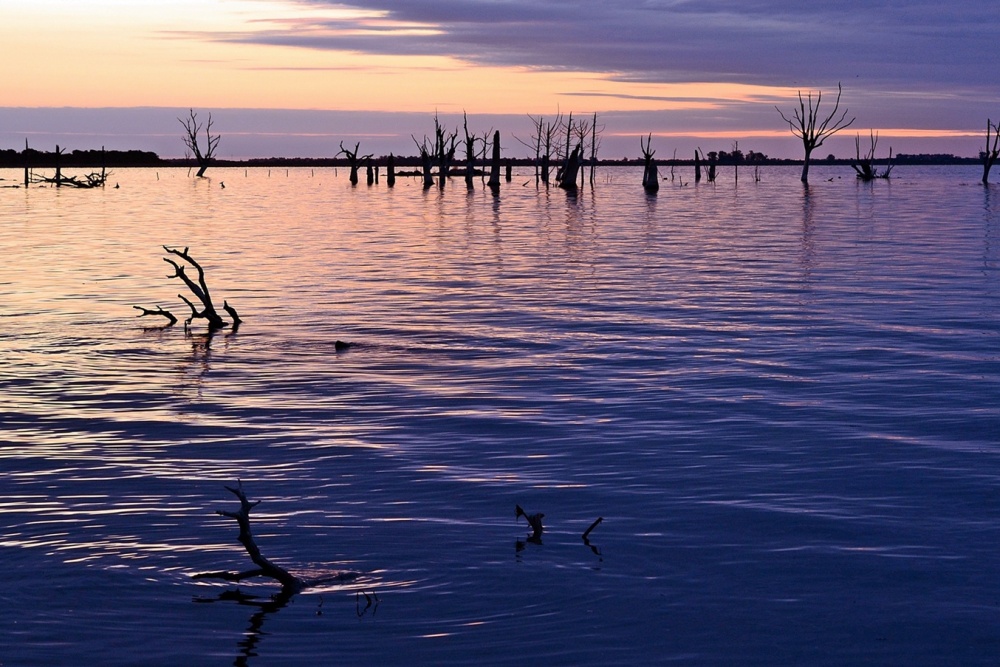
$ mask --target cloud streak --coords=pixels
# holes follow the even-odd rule
[[[652,0],[627,2],[539,0],[383,0],[339,2],[324,0],[298,0],[297,5],[316,9],[317,19],[284,24],[277,22],[260,31],[216,34],[218,40],[401,56],[434,55],[454,57],[474,64],[597,72],[622,81],[657,83],[738,81],[747,84],[808,87],[857,77],[870,87],[911,90],[961,87],[996,94],[985,64],[995,49],[995,4],[984,0],[943,3],[935,1],[881,2],[845,0],[835,3],[791,2],[787,0]],[[347,7],[358,11],[335,18],[321,18],[324,10]]]

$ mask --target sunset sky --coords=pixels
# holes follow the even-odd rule
[[[361,142],[362,153],[414,153],[413,138],[432,132],[435,112],[453,128],[467,111],[472,132],[500,129],[507,154],[526,157],[529,151],[513,138],[530,139],[530,115],[597,114],[604,128],[601,157],[639,156],[639,136],[652,132],[659,156],[731,148],[732,143],[777,157],[801,157],[801,149],[774,108],[792,109],[797,91],[823,90],[825,104],[832,104],[838,81],[855,124],[819,152],[852,155],[854,133],[875,129],[895,152],[942,152],[974,157],[982,147],[987,118],[1000,119],[1000,55],[995,43],[999,25],[996,0],[929,1],[847,0],[826,3],[777,0],[584,0],[407,0],[356,2],[314,0],[3,0],[0,40],[4,47],[0,93],[0,148],[22,148],[26,139],[37,148],[138,148],[170,157],[184,154],[176,118],[190,107],[213,115],[223,139],[219,157],[330,156],[342,142]]]

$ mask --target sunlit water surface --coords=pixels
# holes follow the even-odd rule
[[[643,195],[637,170],[604,169],[579,196],[540,190],[524,170],[495,198],[480,184],[469,194],[461,181],[425,192],[413,180],[351,188],[342,170],[214,169],[201,181],[180,170],[120,170],[107,190],[0,189],[0,664],[318,665],[323,664],[697,664],[702,665],[997,664],[1000,646],[1000,189],[980,185],[977,168],[897,168],[892,181],[860,185],[844,167],[814,169],[812,186],[804,192],[795,168],[721,174],[718,184],[666,182],[657,198]],[[359,578],[282,597],[273,582],[220,583],[191,579],[196,572],[250,568],[233,520],[214,513],[239,506],[225,487],[240,481],[257,506],[251,518],[263,554],[306,577],[353,571]],[[187,247],[204,266],[215,301],[229,300],[246,320],[236,333],[136,317],[133,304],[186,312],[176,295],[186,291],[163,260],[162,245]],[[530,541],[514,504],[546,515],[541,543]],[[356,343],[338,354],[336,340]]]

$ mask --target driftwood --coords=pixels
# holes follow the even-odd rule
[[[207,320],[210,333],[228,325],[215,307],[208,288],[203,267],[191,256],[187,247],[181,250],[164,245],[163,249],[169,254],[178,257],[182,262],[165,256],[164,261],[174,267],[174,274],[167,277],[181,279],[200,303],[200,308],[182,294],[177,295],[189,308],[192,314],[185,321],[185,327],[189,326],[194,319],[202,318]],[[139,317],[150,316],[162,316],[168,320],[168,327],[178,321],[174,314],[158,305],[156,310],[137,305],[132,307],[140,312]],[[224,301],[222,309],[231,317],[233,331],[237,330],[242,320],[234,307]],[[197,282],[187,275],[186,268],[193,267],[198,273]]]
[[[189,325],[194,319],[205,318],[211,331],[222,328],[227,325],[214,307],[205,278],[205,273],[200,264],[189,255],[187,246],[181,250],[163,245],[164,250],[168,253],[178,257],[198,271],[198,281],[196,282],[187,275],[185,265],[169,258],[162,259],[175,268],[175,273],[169,278],[180,278],[201,303],[202,309],[198,310],[194,303],[182,294],[177,296],[188,305],[191,311],[191,315],[185,322],[185,326]],[[235,328],[242,321],[235,310],[224,301],[224,309],[233,319]]]
[[[239,527],[238,541],[242,544],[251,560],[258,567],[242,571],[217,571],[194,574],[193,579],[216,579],[233,582],[256,577],[263,577],[273,579],[281,584],[283,593],[297,593],[309,587],[332,583],[344,583],[358,578],[361,574],[349,571],[308,579],[297,576],[263,556],[253,536],[250,524],[250,513],[261,501],[250,502],[247,497],[239,480],[236,487],[224,486],[240,500],[240,507],[238,511],[217,510],[215,514],[235,519]]]
[[[165,317],[168,321],[168,326],[171,326],[177,322],[177,317],[173,315],[170,311],[164,310],[161,306],[157,306],[156,310],[146,308],[139,306],[133,306],[133,308],[141,311],[138,317],[151,316],[160,316]]]
[[[305,584],[303,580],[263,556],[253,537],[250,525],[250,511],[261,502],[250,502],[242,488],[242,484],[238,483],[237,487],[224,487],[240,500],[241,505],[238,511],[217,510],[216,514],[236,519],[240,529],[238,540],[245,548],[256,568],[239,572],[224,571],[201,573],[193,576],[197,579],[219,579],[236,582],[249,578],[261,576],[274,579],[281,583],[283,588],[295,591],[301,590]]]
[[[544,517],[544,513],[538,513],[530,514],[526,513],[519,505],[515,505],[516,509],[515,518],[524,517],[533,531],[531,535],[528,539],[532,541],[539,541],[544,529],[542,523]]]

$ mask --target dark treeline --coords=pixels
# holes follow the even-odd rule
[[[0,168],[52,168],[56,166],[81,168],[168,167],[193,167],[197,164],[192,158],[161,158],[155,152],[136,150],[76,150],[59,154],[29,148],[21,151],[12,149],[0,150]],[[269,157],[240,160],[213,159],[212,166],[269,167],[349,167],[349,159],[339,157],[316,158]],[[801,165],[803,160],[774,158],[752,151],[742,154],[723,151],[711,151],[705,154],[708,159],[714,157],[718,166],[749,165]],[[949,154],[908,154],[902,153],[891,158],[896,165],[961,165],[981,163],[982,157],[960,157]],[[638,156],[634,158],[600,159],[597,164],[603,166],[642,166],[643,158]],[[421,167],[421,156],[395,156],[395,164],[399,167]],[[813,161],[817,164],[850,165],[853,160],[829,156]],[[692,166],[695,160],[675,158],[658,161],[665,166]],[[534,166],[534,158],[504,158],[513,166]],[[375,163],[384,165],[389,156],[374,158]]]

